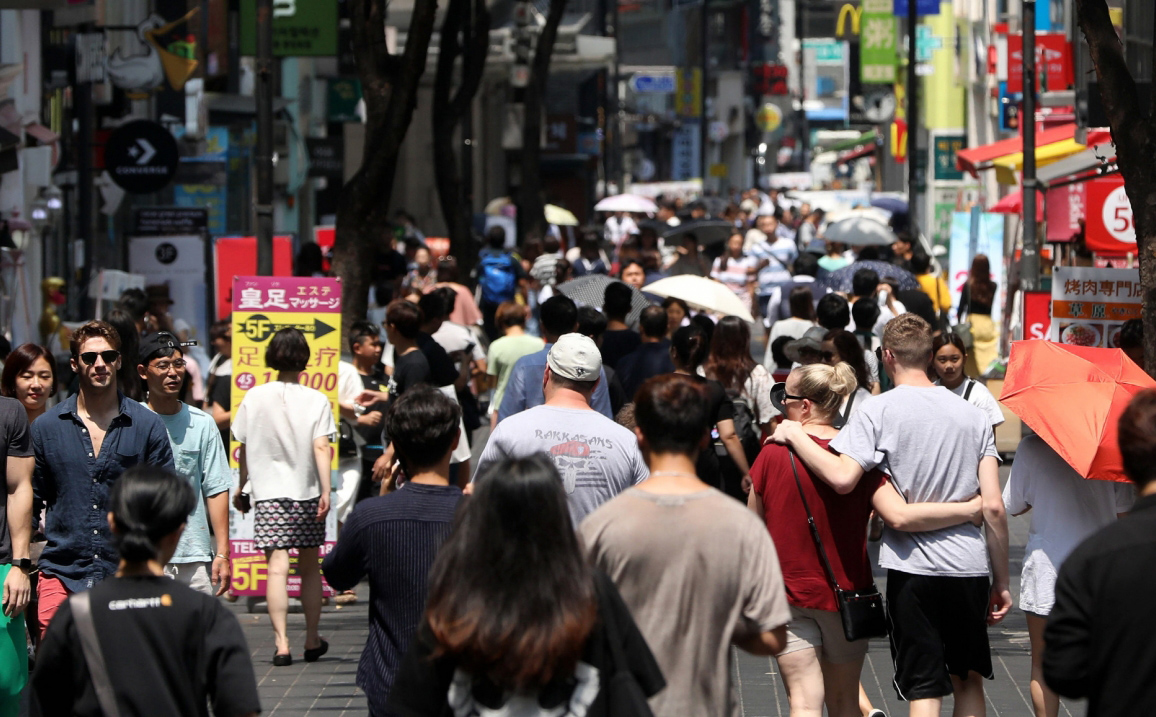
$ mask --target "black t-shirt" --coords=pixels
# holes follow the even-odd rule
[[[427,382],[437,387],[451,385],[458,379],[459,372],[457,367],[444,348],[428,334],[423,332],[418,335],[417,341],[418,347],[425,356],[429,366],[430,376]]]
[[[27,414],[22,404],[14,398],[0,397],[0,478],[6,486],[7,457],[33,457],[33,450],[31,442]],[[12,560],[11,542],[5,503],[0,509],[0,563],[8,563]]]
[[[565,711],[564,706],[572,701],[584,706],[587,717],[610,717],[605,687],[622,667],[614,664],[610,641],[620,644],[627,663],[625,667],[633,676],[646,696],[652,697],[665,687],[665,679],[646,642],[614,585],[603,573],[595,576],[599,598],[599,619],[587,641],[579,664],[583,669],[594,668],[600,689],[595,695],[584,698],[576,694],[576,681],[586,679],[576,670],[575,674],[561,676],[542,688],[537,695],[539,712],[519,711],[520,715],[539,715],[543,717]],[[423,620],[417,636],[396,677],[387,707],[394,713],[406,717],[452,717],[455,713],[446,700],[457,668],[450,657],[433,658],[437,644],[427,621]],[[469,698],[474,702],[472,715],[486,707],[497,710],[510,695],[484,677],[475,680]]]
[[[431,384],[431,369],[425,354],[420,350],[415,350],[403,355],[394,354],[394,370],[388,382],[388,388],[391,399],[395,399],[413,386],[424,383]]]
[[[701,450],[696,462],[696,472],[701,480],[710,485],[721,489],[723,484],[721,473],[721,465],[714,444],[717,439],[717,424],[721,421],[734,419],[733,402],[728,399],[725,389],[720,382],[694,375],[689,377],[706,386],[708,393],[708,416],[711,423],[712,433],[712,441],[705,449]]]
[[[619,360],[636,349],[641,345],[641,337],[637,331],[630,329],[622,330],[606,330],[603,335],[601,349],[603,364],[616,368]]]
[[[652,377],[673,372],[675,368],[670,356],[670,342],[665,338],[656,343],[643,343],[634,351],[621,358],[616,368],[626,394],[632,398],[637,391],[645,381]]]
[[[261,710],[252,662],[238,621],[217,599],[195,591],[165,576],[110,578],[90,590],[93,621],[122,716],[145,715],[208,717],[211,702],[213,714],[224,716],[244,715]],[[68,600],[58,610],[38,651],[35,669],[31,677],[31,713],[35,715],[80,715],[97,717],[102,714],[80,645],[80,640]]]
[[[208,399],[209,412],[211,416],[211,405],[219,405],[223,410],[227,412],[231,410],[231,392],[232,378],[231,374],[213,376],[213,385],[209,393]],[[229,450],[230,444],[230,433],[228,428],[221,430],[222,441],[227,450]]]

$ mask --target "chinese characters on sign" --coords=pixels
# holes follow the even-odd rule
[[[956,167],[956,154],[965,147],[966,140],[963,135],[938,135],[934,140],[933,150],[934,154],[934,180],[939,181],[960,181],[964,178],[963,171]]]
[[[1143,289],[1137,269],[1121,269],[1075,267],[1056,269],[1053,277],[1052,300],[1052,319],[1049,339],[1072,345],[1117,348],[1123,322],[1141,316]]]
[[[894,83],[896,79],[897,48],[896,44],[897,22],[893,13],[890,0],[864,0],[861,7],[860,30],[860,50],[861,82],[866,83]]]
[[[329,400],[336,422],[340,421],[337,399],[338,367],[341,350],[341,285],[338,279],[305,277],[236,277],[233,282],[231,319],[233,328],[231,409],[235,413],[249,389],[277,380],[277,373],[265,365],[265,353],[269,342],[278,330],[288,327],[296,328],[304,334],[310,348],[310,359],[299,379],[300,383],[322,392]],[[264,595],[267,567],[264,556],[253,544],[253,517],[232,512],[230,526],[233,566],[232,592],[242,595]],[[336,512],[331,510],[326,524],[326,543],[322,546],[321,555],[327,554],[336,539]],[[301,581],[294,573],[297,558],[291,550],[289,588],[291,595],[296,595]],[[332,474],[337,472],[337,436],[331,438]],[[234,441],[230,446],[230,461],[236,468],[240,445]]]

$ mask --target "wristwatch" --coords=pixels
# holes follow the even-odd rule
[[[23,558],[18,560],[13,560],[11,564],[19,569],[26,574],[32,572],[34,568],[34,564],[30,558]]]

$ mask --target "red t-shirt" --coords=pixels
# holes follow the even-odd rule
[[[789,449],[785,446],[772,444],[764,447],[751,470],[753,488],[763,499],[764,518],[777,550],[789,603],[797,607],[836,611],[837,605],[807,522],[807,515],[792,473]],[[865,473],[851,493],[842,495],[810,473],[805,464],[795,456],[799,479],[839,585],[843,590],[855,590],[867,587],[873,582],[867,556],[867,528],[873,494],[888,478],[877,470]],[[828,451],[829,440],[812,437],[817,443]]]

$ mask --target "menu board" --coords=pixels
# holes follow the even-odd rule
[[[1112,348],[1118,348],[1122,325],[1127,320],[1141,317],[1143,291],[1138,269],[1071,267],[1055,269],[1053,273],[1051,326],[1049,334],[1050,340],[1073,345]]]

